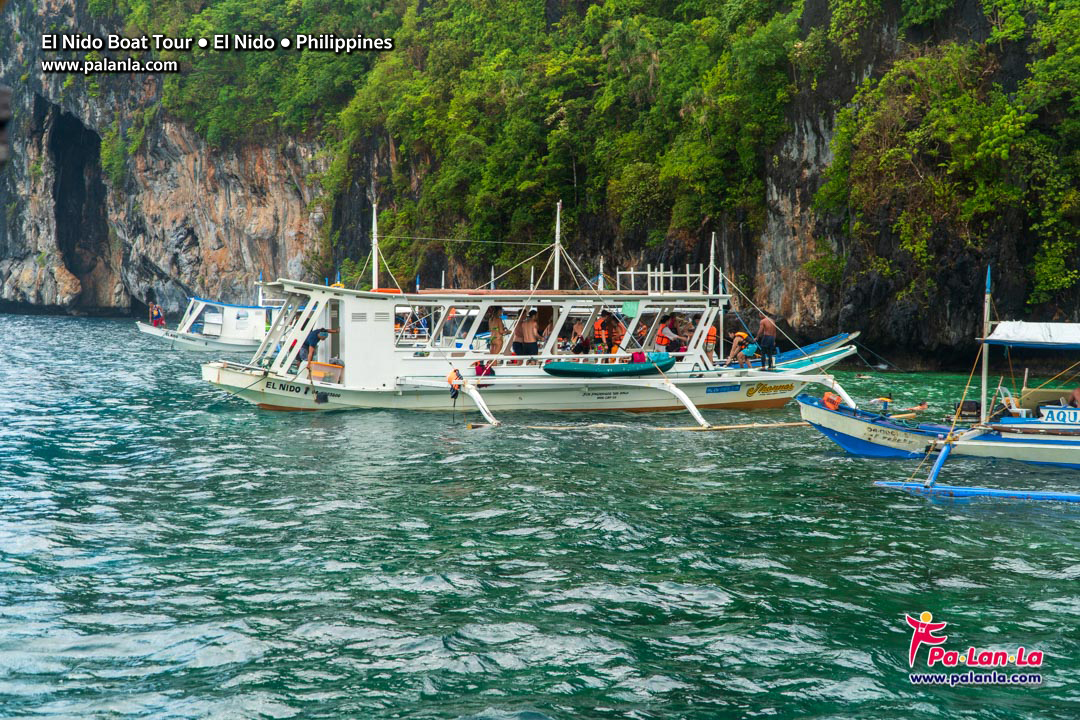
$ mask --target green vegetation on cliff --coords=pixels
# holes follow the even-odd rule
[[[93,13],[123,16],[130,32],[166,32],[194,37],[237,32],[283,37],[303,33],[394,37],[394,51],[338,55],[328,52],[195,52],[178,56],[191,70],[166,81],[164,106],[218,145],[273,137],[277,132],[321,134],[332,149],[332,165],[323,179],[326,208],[372,183],[365,175],[372,162],[389,171],[379,177],[380,218],[392,269],[401,280],[413,276],[428,251],[445,252],[467,266],[506,265],[535,251],[529,245],[500,245],[489,241],[543,242],[550,238],[556,199],[564,201],[564,234],[583,249],[601,242],[614,253],[684,251],[694,247],[706,229],[739,228],[750,237],[766,224],[766,176],[778,167],[779,144],[800,104],[837,118],[834,157],[815,206],[831,240],[819,240],[807,273],[834,287],[852,270],[876,271],[906,294],[928,294],[941,265],[958,254],[982,252],[987,242],[1007,231],[1038,247],[1026,256],[1030,300],[1044,301],[1077,284],[1077,229],[1080,224],[1080,102],[1076,93],[1080,69],[1080,11],[1075,4],[1045,0],[981,0],[983,30],[952,34],[937,27],[956,7],[948,0],[818,0],[812,4],[775,0],[606,0],[592,3],[555,0],[207,0],[195,6],[176,0],[92,0]],[[900,58],[874,65],[876,75],[846,84],[855,98],[817,98],[823,87],[844,87],[842,77],[865,78],[865,58],[894,51],[872,46],[888,26],[900,28]],[[357,228],[330,227],[323,256],[326,266],[341,261]],[[393,236],[450,237],[487,242],[442,244],[438,240],[394,244]],[[932,39],[904,45],[906,36]]]
[[[1033,249],[1029,302],[1043,302],[1076,285],[1080,190],[1080,6],[1036,0],[984,0],[997,42],[912,47],[878,80],[865,83],[851,104],[839,114],[834,142],[835,158],[817,200],[822,208],[850,211],[851,237],[864,248],[865,266],[889,273],[899,271],[891,247],[884,251],[877,239],[889,231],[908,259],[908,291],[931,292],[938,265],[955,253],[979,248],[1006,228],[1024,235],[1021,241]],[[1002,84],[1001,64],[1012,43],[1025,43],[1032,58],[1025,76],[1008,89]]]

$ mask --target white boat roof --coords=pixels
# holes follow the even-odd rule
[[[423,303],[439,299],[479,298],[504,300],[508,303],[518,303],[526,299],[532,298],[540,302],[556,299],[594,299],[607,302],[633,301],[646,299],[669,301],[689,301],[702,302],[712,299],[726,302],[732,296],[718,293],[711,294],[694,291],[667,291],[660,293],[649,293],[641,291],[607,289],[601,290],[500,289],[496,290],[478,289],[426,289],[411,293],[404,293],[391,288],[378,291],[357,290],[286,279],[279,279],[273,283],[266,283],[267,287],[280,292],[300,291],[304,293],[319,292],[341,296],[345,295],[374,299],[399,300],[404,299],[410,302]]]
[[[1080,323],[1061,323],[1014,321],[1001,321],[984,341],[986,344],[1019,347],[1026,347],[1056,349],[1080,349]]]

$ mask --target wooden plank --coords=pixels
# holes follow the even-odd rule
[[[800,421],[796,422],[758,423],[713,426],[705,427],[693,426],[671,427],[657,427],[645,425],[635,426],[635,428],[671,431],[704,432],[750,429],[767,429],[793,427],[805,427],[811,425],[807,422]],[[625,428],[631,426],[623,424],[599,423],[593,423],[584,425],[504,426],[536,430],[573,430],[607,428]],[[469,423],[466,429],[482,429],[494,427],[486,423]]]
[[[705,427],[692,426],[674,427],[661,427],[655,429],[670,431],[706,432],[749,429],[766,429],[792,427],[801,427],[808,426],[811,424],[802,420],[797,422],[761,423],[740,424],[732,425],[721,425]]]

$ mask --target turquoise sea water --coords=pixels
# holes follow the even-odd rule
[[[1072,718],[1080,714],[1080,507],[1000,501],[934,502],[869,487],[874,479],[907,479],[918,462],[851,459],[811,429],[672,434],[653,428],[691,423],[686,415],[505,415],[499,430],[466,430],[459,415],[383,412],[277,415],[224,396],[198,380],[199,355],[165,352],[126,321],[0,316],[0,651],[0,716],[7,718],[608,718]],[[908,679],[909,630],[903,616],[926,611],[945,622],[949,649],[1025,647],[1044,651],[1043,684],[1033,687],[916,687]],[[956,375],[888,375],[864,380],[839,372],[851,392],[862,400],[891,389],[902,403],[928,399],[939,416],[964,384]],[[958,459],[947,465],[942,481],[1018,487],[1077,488],[1080,474]],[[715,423],[797,420],[794,404],[775,411],[707,413]],[[525,424],[608,423],[572,431],[531,430]],[[924,646],[914,670],[926,670]]]

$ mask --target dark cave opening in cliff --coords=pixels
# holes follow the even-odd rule
[[[106,218],[106,190],[102,177],[100,161],[100,137],[71,114],[55,108],[56,114],[48,141],[48,148],[56,173],[53,189],[57,244],[65,265],[80,281],[83,288],[78,304],[85,307],[99,304],[100,294],[95,286],[96,272],[107,260],[109,249],[109,236]]]

